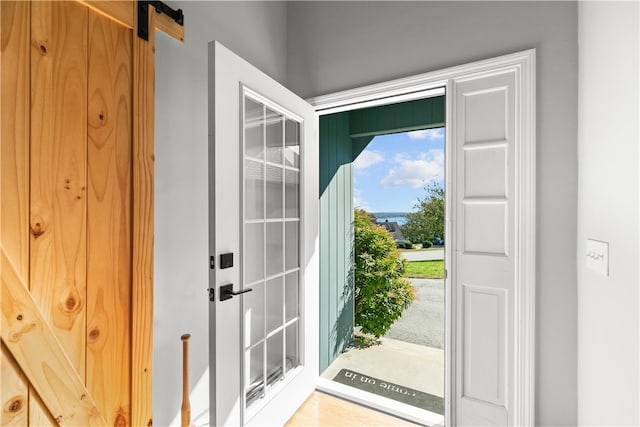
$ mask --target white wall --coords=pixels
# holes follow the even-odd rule
[[[206,421],[200,414],[208,407],[208,303],[206,290],[208,286],[208,212],[207,43],[216,39],[253,63],[278,81],[286,81],[286,5],[279,2],[217,2],[169,2],[172,6],[184,9],[186,38],[185,45],[158,33],[156,45],[156,154],[155,229],[154,382],[154,425],[166,426],[179,414],[181,399],[181,363],[182,359],[180,334],[192,333],[190,355],[191,368],[190,380],[192,391],[192,414],[194,421]]]
[[[301,95],[312,96],[437,69],[530,48],[537,48],[538,219],[537,425],[573,425],[577,423],[577,317],[576,242],[601,232],[612,244],[612,276],[605,281],[617,296],[606,304],[623,304],[607,310],[605,317],[593,307],[596,297],[586,292],[596,278],[586,276],[582,268],[580,301],[581,319],[581,350],[589,350],[589,357],[580,357],[581,420],[586,422],[594,408],[594,384],[604,384],[606,392],[613,390],[613,379],[582,371],[607,370],[600,362],[629,364],[634,356],[637,376],[637,314],[623,303],[631,298],[631,273],[623,270],[637,264],[638,252],[631,263],[632,250],[621,255],[618,234],[632,229],[622,225],[633,214],[618,209],[612,220],[599,215],[590,189],[581,193],[581,232],[577,240],[577,163],[578,5],[574,2],[306,2],[288,4],[265,2],[170,2],[186,11],[186,42],[185,46],[159,34],[156,47],[156,231],[155,254],[154,423],[166,426],[180,410],[180,334],[191,332],[191,384],[193,388],[208,369],[207,300],[208,219],[207,204],[207,42],[217,39]],[[615,315],[599,324],[601,335],[605,338],[604,324],[635,325],[635,354],[624,352],[615,358],[603,349],[590,355],[598,340],[582,339],[595,329],[587,322]],[[584,56],[606,48],[600,41],[589,42],[584,32],[598,33],[602,25],[612,32],[619,24],[598,23],[599,5],[587,3],[581,7],[582,36]],[[601,167],[586,163],[612,152],[584,155],[599,146],[581,139],[581,184],[597,178]],[[624,59],[617,58],[587,65],[583,56],[583,75],[598,80],[602,69]],[[581,103],[583,116],[599,105],[585,100],[584,84]],[[617,191],[612,204],[621,207],[626,200]],[[601,125],[582,121],[583,133]],[[624,169],[624,176],[637,176],[637,166]],[[623,140],[606,139],[608,146],[625,144]],[[622,156],[611,162],[622,165],[632,157]],[[607,410],[625,403],[615,398]],[[619,168],[612,168],[607,180],[613,180]],[[639,308],[636,276],[635,311]],[[611,110],[630,115],[616,105]],[[629,180],[615,180],[617,188]],[[620,117],[606,111],[610,120]]]
[[[536,425],[575,425],[577,421],[577,276],[576,257],[577,174],[577,81],[578,75],[577,2],[389,2],[298,2],[290,4],[288,10],[288,59],[287,78],[290,88],[303,96],[314,96],[532,48],[537,48],[537,225],[538,229],[537,286]]]
[[[578,420],[580,425],[640,425],[639,283],[639,176],[639,96],[640,8],[638,2],[581,2],[579,6],[579,145],[578,282],[579,345],[578,360]],[[587,238],[609,242],[610,272],[607,278],[585,267]]]

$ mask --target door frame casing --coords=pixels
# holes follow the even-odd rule
[[[535,321],[536,187],[536,151],[535,118],[536,105],[535,64],[536,50],[530,49],[524,51],[476,62],[312,98],[307,100],[316,110],[317,116],[413,100],[431,96],[444,88],[446,92],[445,159],[445,186],[447,194],[445,212],[446,231],[445,242],[457,242],[456,232],[451,222],[455,215],[453,203],[456,189],[454,182],[455,150],[453,146],[454,113],[453,92],[455,82],[507,72],[516,72],[516,172],[516,235],[514,252],[515,262],[514,329],[515,343],[514,376],[511,380],[513,393],[513,425],[535,426]],[[453,245],[446,245],[445,250],[447,269],[451,272],[445,280],[445,425],[455,425],[456,374],[455,370],[456,316],[457,296],[455,292],[455,258]]]

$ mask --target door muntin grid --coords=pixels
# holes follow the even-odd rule
[[[300,256],[301,210],[300,141],[302,120],[249,89],[242,87],[242,139],[241,162],[243,196],[241,200],[243,216],[241,229],[242,249],[242,264],[241,276],[242,288],[251,287],[254,291],[244,294],[242,305],[243,337],[243,396],[245,409],[250,409],[274,393],[277,385],[302,364],[300,347],[301,343],[300,286],[301,279]]]

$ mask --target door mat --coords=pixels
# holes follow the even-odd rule
[[[366,375],[347,369],[341,369],[333,380],[337,382],[385,397],[439,414],[444,415],[444,398],[427,393]]]

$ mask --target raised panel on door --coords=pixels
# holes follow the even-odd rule
[[[514,312],[515,182],[516,112],[515,71],[455,80],[453,86],[454,117],[453,142],[454,146],[456,179],[455,222],[457,239],[455,280],[456,298],[456,373],[455,417],[457,425],[509,425],[513,419],[512,407],[513,403]]]
[[[462,377],[463,387],[462,394],[465,398],[474,399],[487,402],[497,406],[505,406],[506,385],[505,370],[506,316],[506,290],[474,285],[463,285],[462,304],[462,314],[464,321],[463,343],[460,350],[463,356],[462,367]]]

